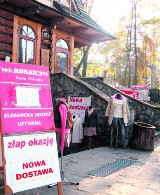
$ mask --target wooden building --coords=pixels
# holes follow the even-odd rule
[[[64,72],[71,74],[71,68],[73,64],[74,48],[79,48],[83,46],[91,46],[92,44],[115,39],[113,36],[104,30],[83,11],[83,4],[81,0],[0,0],[0,61],[8,60],[9,56],[11,62],[20,63],[40,65],[48,66],[51,73]]]

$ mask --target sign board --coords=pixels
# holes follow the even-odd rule
[[[69,96],[68,99],[68,103],[70,110],[71,108],[72,114],[76,114],[80,117],[78,118],[81,118],[82,122],[84,122],[85,112],[85,111],[91,104],[91,96],[87,97],[73,97]]]
[[[51,130],[55,129],[54,128],[54,123],[52,102],[50,84],[49,73],[47,67],[21,64],[17,64],[8,62],[0,62],[0,84],[1,92],[0,90],[1,104],[1,110],[2,130],[2,134],[18,133]]]
[[[50,84],[50,80],[48,68],[43,66],[38,66],[26,64],[19,64],[7,62],[0,62],[0,83],[1,121],[2,146],[3,157],[5,193],[9,194],[51,184],[57,182],[59,195],[62,191],[60,184],[61,182],[60,174],[56,141],[56,136],[54,130],[54,122],[52,102]]]
[[[144,101],[150,101],[149,90],[149,85],[147,84],[143,84],[141,85],[132,85],[132,90],[139,92],[139,96],[138,99]]]
[[[6,185],[10,187],[14,193],[42,186],[47,185],[61,181],[59,167],[58,157],[57,150],[56,137],[55,132],[51,131],[53,132],[47,133],[39,133],[28,134],[13,136],[4,136],[3,139],[4,147],[4,151],[6,163]]]

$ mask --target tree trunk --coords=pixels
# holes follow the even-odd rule
[[[132,87],[131,86],[131,62],[130,58],[131,54],[132,42],[132,34],[133,20],[134,5],[133,0],[132,2],[132,15],[130,27],[129,40],[129,46],[128,61],[128,79],[129,77],[128,82],[128,88]]]
[[[87,58],[90,47],[91,46],[87,46],[87,48],[81,60],[81,61],[77,67],[74,72],[74,76],[77,76],[78,74],[78,72],[83,64],[83,63],[85,59],[86,58]]]
[[[136,13],[136,2],[134,2],[134,17],[135,21],[134,28],[134,47],[135,61],[135,71],[134,84],[136,85],[137,84],[138,76],[138,62],[137,47],[137,34],[136,30],[137,32],[136,27],[136,18],[137,20],[136,16],[137,18]]]
[[[87,64],[88,58],[88,52],[86,56],[86,57],[83,62],[83,68],[82,73],[82,77],[86,77]]]

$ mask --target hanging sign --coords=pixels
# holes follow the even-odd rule
[[[2,134],[30,132],[49,130],[54,130],[54,123],[52,103],[50,84],[49,73],[47,67],[22,64],[18,64],[7,62],[0,62],[0,85],[1,89],[0,93],[1,103],[1,110],[2,130]]]
[[[6,163],[5,168],[6,166],[6,185],[9,186],[13,193],[14,193],[42,186],[47,185],[61,181],[60,175],[58,158],[55,132],[53,131],[49,133],[29,134],[13,136],[3,136],[4,147],[4,151]]]
[[[70,110],[71,108],[72,114],[76,114],[80,117],[78,118],[81,118],[82,122],[84,122],[85,112],[85,111],[91,104],[91,96],[87,97],[73,97],[69,96],[68,99],[68,103]]]

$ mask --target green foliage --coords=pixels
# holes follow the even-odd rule
[[[83,55],[83,51],[82,48],[78,49],[80,48],[75,48],[74,55],[74,67],[77,67],[80,62]]]
[[[156,24],[160,24],[160,18],[153,17],[153,18],[147,20],[143,20],[143,18],[141,23],[143,24],[141,25],[148,25],[148,24],[152,25]]]
[[[154,87],[158,87],[160,82],[159,75],[152,71],[151,68],[152,65],[160,65],[160,18],[156,17],[151,17],[148,19],[143,19],[143,10],[148,6],[152,6],[153,13],[157,11],[157,14],[160,8],[160,5],[153,5],[152,1],[148,2],[151,4],[146,4],[146,0],[137,0],[137,5],[136,30],[136,47],[138,59],[137,62],[137,74],[135,71],[135,42],[134,38],[135,32],[134,26],[135,22],[133,16],[131,6],[128,11],[129,14],[125,13],[124,17],[120,18],[119,23],[115,28],[114,35],[117,39],[113,41],[106,42],[95,45],[91,48],[90,53],[94,53],[96,55],[103,54],[105,59],[104,64],[97,64],[96,61],[92,61],[88,66],[86,70],[86,75],[90,76],[92,72],[92,76],[105,76],[105,72],[107,72],[106,76],[111,79],[123,85],[128,86],[129,81],[131,85],[134,84],[135,74],[137,78],[137,84],[141,84],[150,83],[151,77],[155,79]],[[77,66],[80,62],[84,53],[83,49],[75,49],[74,62],[74,66]],[[93,1],[92,0],[88,0],[86,6],[92,5]],[[88,11],[89,9],[85,9]]]

